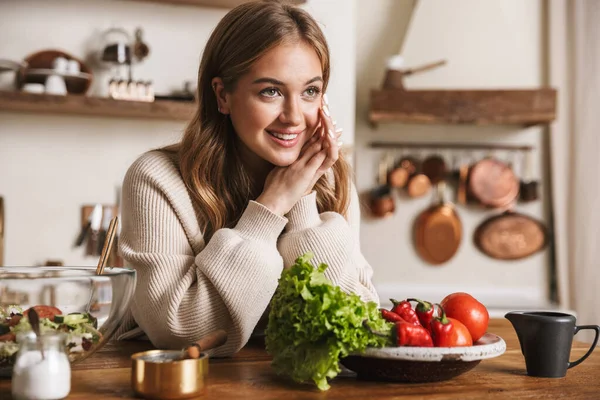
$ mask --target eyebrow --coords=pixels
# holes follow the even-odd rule
[[[284,86],[286,84],[276,79],[268,77],[263,77],[265,78],[260,78],[253,81],[253,84],[266,83],[271,83],[271,84]],[[318,76],[317,76],[305,82],[305,85],[318,81],[323,82],[323,81],[322,77]]]

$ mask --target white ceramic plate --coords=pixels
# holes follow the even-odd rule
[[[358,354],[352,354],[359,356],[373,358],[396,360],[418,361],[427,362],[454,361],[473,361],[487,359],[497,357],[503,354],[506,349],[506,343],[502,338],[494,334],[486,333],[483,337],[478,340],[475,345],[466,347],[400,347],[368,348],[365,352]]]

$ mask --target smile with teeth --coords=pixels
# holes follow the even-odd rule
[[[298,135],[299,134],[284,134],[276,132],[271,131],[267,131],[269,134],[281,140],[291,140],[295,139]]]

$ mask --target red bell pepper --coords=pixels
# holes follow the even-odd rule
[[[381,332],[375,331],[371,328],[366,320],[362,323],[371,333],[377,336],[388,338],[392,345],[397,346],[408,346],[433,347],[433,341],[430,332],[421,326],[419,325],[414,325],[403,320],[395,323],[394,324],[390,332],[386,334]]]
[[[394,299],[390,299],[394,306],[391,311],[399,315],[402,319],[411,324],[421,326],[420,322],[417,315],[410,302],[406,300],[400,302]]]
[[[453,325],[451,321],[447,318],[444,309],[437,303],[439,309],[441,313],[441,317],[434,317],[432,320],[430,325],[431,329],[431,333],[435,347],[451,347],[455,345],[453,337]]]
[[[417,299],[411,298],[406,300],[410,302],[413,301],[419,302],[415,308],[416,313],[419,320],[422,326],[429,330],[430,329],[431,321],[433,317],[435,307],[430,302],[424,301]]]
[[[418,326],[405,321],[396,322],[392,332],[392,342],[398,346],[433,347],[433,341],[430,333],[423,327],[419,325]]]
[[[381,310],[382,316],[386,321],[391,322],[396,322],[405,321],[399,315],[391,311],[382,308]]]

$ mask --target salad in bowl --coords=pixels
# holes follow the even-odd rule
[[[1,267],[0,272],[0,376],[10,376],[19,348],[19,335],[32,330],[28,315],[33,308],[39,316],[40,334],[60,332],[65,334],[65,346],[70,362],[75,362],[85,359],[104,346],[112,337],[123,320],[130,305],[135,289],[136,271],[125,268],[107,268],[102,275],[96,275],[94,267]]]

